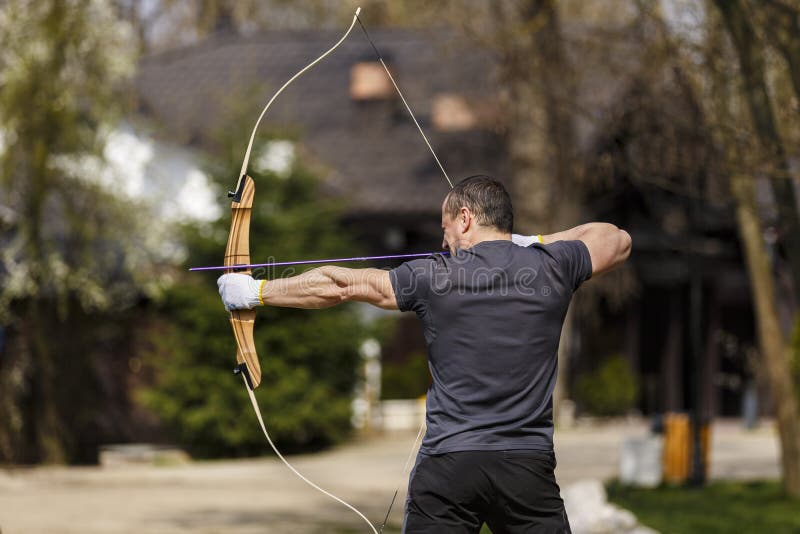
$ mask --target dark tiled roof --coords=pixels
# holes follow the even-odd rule
[[[270,130],[285,128],[296,132],[313,158],[330,172],[324,179],[329,187],[348,196],[352,210],[357,212],[436,213],[447,187],[444,178],[400,101],[395,97],[389,102],[354,102],[349,95],[350,67],[357,62],[374,60],[372,49],[357,27],[345,42],[330,55],[296,81],[275,101],[260,128]],[[144,58],[136,82],[142,112],[158,120],[172,141],[208,145],[227,120],[234,106],[247,106],[248,120],[241,126],[249,132],[262,106],[281,84],[340,38],[340,31],[277,31],[257,36],[219,35],[197,45]],[[398,83],[453,180],[479,172],[497,174],[505,158],[498,137],[487,129],[467,132],[434,132],[429,123],[434,95],[454,92],[484,102],[496,93],[492,63],[486,54],[453,41],[450,36],[392,29],[370,32],[382,54],[391,65]]]

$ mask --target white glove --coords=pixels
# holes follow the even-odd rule
[[[532,245],[532,244],[541,242],[540,236],[537,235],[533,236],[524,236],[517,234],[513,234],[511,239],[513,243],[519,246],[527,247]]]
[[[261,290],[266,280],[255,280],[252,276],[238,273],[233,273],[220,276],[217,281],[220,295],[226,310],[230,311],[240,309],[250,309],[259,305],[263,305],[263,300],[261,296]]]

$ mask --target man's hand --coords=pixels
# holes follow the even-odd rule
[[[527,236],[516,234],[512,234],[511,240],[516,245],[524,247],[528,247],[536,243],[542,243],[542,236],[540,235]]]
[[[265,280],[256,280],[249,275],[234,273],[222,275],[217,281],[220,295],[226,310],[230,311],[238,309],[250,309],[263,303],[261,292]]]

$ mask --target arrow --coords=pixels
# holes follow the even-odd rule
[[[299,265],[338,263],[352,262],[375,261],[394,259],[407,259],[428,257],[435,254],[449,255],[449,252],[445,251],[441,252],[417,253],[410,254],[370,256],[342,258],[289,261],[222,266],[213,266],[195,267],[189,268],[189,271],[202,271],[225,270],[248,269],[266,267],[273,267]]]

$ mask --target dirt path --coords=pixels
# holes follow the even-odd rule
[[[0,472],[0,526],[2,534],[143,533],[183,534],[320,533],[369,532],[365,524],[350,511],[302,483],[272,456],[261,459],[237,461],[199,462],[177,467],[138,467],[106,469],[92,467],[19,469]],[[402,481],[401,470],[415,435],[398,434],[355,442],[321,454],[294,457],[289,460],[310,479],[356,506],[375,522],[380,523],[395,487]],[[645,434],[647,425],[642,422],[556,431],[558,478],[562,487],[581,478],[610,478],[616,474],[619,445],[627,437]],[[711,477],[761,478],[778,476],[776,433],[767,425],[754,432],[743,432],[736,423],[719,423],[714,427]],[[402,516],[403,482],[390,524],[398,527]]]

